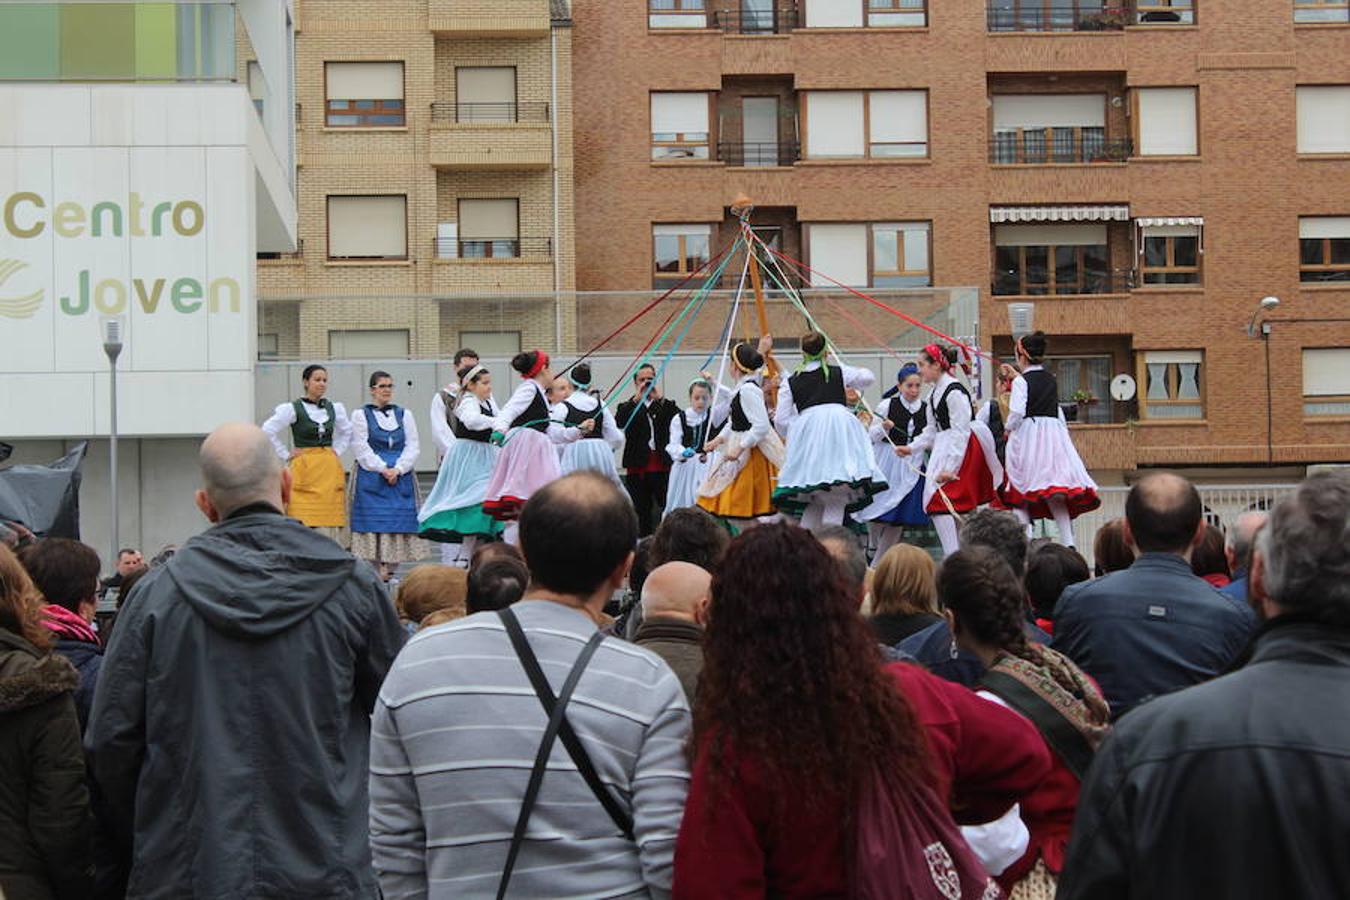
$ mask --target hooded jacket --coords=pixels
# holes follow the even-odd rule
[[[54,653],[43,657],[33,645],[9,630],[0,629],[0,895],[10,900],[85,900],[90,889],[92,870],[88,846],[89,824],[84,759],[80,745],[80,732],[72,695],[80,680],[67,659]]]
[[[247,507],[187,543],[167,564],[147,575],[122,611],[98,683],[86,744],[108,831],[131,838],[128,898],[362,898],[374,895],[367,827],[369,720],[381,684],[404,639],[396,614],[373,570],[321,535],[265,506]]]

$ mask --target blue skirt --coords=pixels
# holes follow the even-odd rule
[[[352,496],[351,531],[355,533],[390,534],[414,534],[418,533],[416,488],[414,473],[405,473],[391,486],[380,474],[357,467]]]

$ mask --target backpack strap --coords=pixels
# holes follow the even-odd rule
[[[1066,766],[1081,782],[1084,778],[1096,754],[1085,736],[1051,704],[1022,682],[1002,672],[990,670],[981,679],[980,686],[999,696],[1013,708],[1031,720],[1048,744]]]

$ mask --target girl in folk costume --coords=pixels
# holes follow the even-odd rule
[[[671,423],[666,451],[673,461],[664,514],[668,515],[676,509],[698,505],[697,491],[705,478],[708,468],[708,457],[704,451],[705,445],[717,435],[717,429],[712,428],[711,401],[711,378],[706,372],[689,384],[690,406],[683,410]]]
[[[1095,485],[1075,449],[1059,404],[1057,378],[1042,367],[1047,341],[1043,332],[1036,332],[1019,339],[1016,349],[1020,374],[1013,378],[1009,410],[1005,426],[1007,431],[1006,462],[1007,483],[1001,493],[1003,500],[1029,529],[1032,518],[1055,518],[1063,545],[1074,546],[1072,519],[1101,505]]]
[[[481,541],[493,541],[502,531],[503,525],[483,510],[489,480],[501,450],[490,442],[498,407],[492,395],[491,375],[484,366],[475,364],[461,369],[458,399],[453,411],[454,438],[441,465],[436,483],[418,515],[422,537],[442,543],[442,563],[467,569],[475,547]]]
[[[356,464],[353,474],[351,521],[353,555],[371,561],[386,581],[399,563],[421,560],[426,551],[418,536],[418,503],[414,468],[420,449],[418,433],[412,412],[393,404],[394,381],[387,372],[376,371],[369,380],[373,403],[367,403],[351,422],[353,452]]]
[[[348,447],[351,436],[351,424],[343,404],[327,400],[328,372],[322,365],[310,365],[305,368],[302,378],[305,393],[301,398],[278,406],[262,426],[282,460],[289,461],[293,482],[291,496],[285,513],[338,541],[347,522],[345,483],[345,473],[339,457]],[[280,435],[285,428],[290,428],[294,450],[288,450]]]
[[[732,391],[721,391],[711,417],[714,422],[726,421],[728,427],[705,445],[705,450],[715,453],[710,463],[707,477],[698,491],[698,505],[712,514],[731,521],[738,528],[749,528],[757,518],[774,514],[773,495],[777,470],[784,460],[784,448],[770,422],[760,381],[765,360],[763,352],[741,342],[732,349],[731,360],[740,377]]]
[[[494,518],[509,523],[505,530],[505,540],[516,544],[516,520],[522,507],[532,494],[562,475],[557,452],[547,433],[550,426],[550,408],[545,391],[554,378],[549,369],[549,356],[540,349],[517,354],[511,361],[511,366],[524,380],[494,420],[492,441],[504,449],[497,460],[486,491],[484,510]]]
[[[773,501],[781,511],[801,517],[801,526],[810,529],[843,524],[845,513],[863,507],[870,496],[886,489],[886,479],[879,469],[865,428],[856,419],[846,401],[846,389],[864,390],[876,381],[870,370],[825,361],[830,351],[826,338],[818,332],[810,332],[801,339],[803,363],[795,373],[780,383],[773,425],[787,440],[786,462],[779,474]]]
[[[1008,815],[1019,815],[1030,835],[1026,851],[997,877],[1013,900],[1048,900],[1055,895],[1057,877],[1063,868],[1082,778],[1109,729],[1109,708],[1096,684],[1066,656],[1026,638],[1026,593],[1022,582],[999,555],[986,547],[971,547],[945,559],[937,580],[938,590],[957,645],[979,657],[987,670],[976,691],[988,701],[1012,708],[1035,724],[1048,745],[1053,765],[1049,774]],[[966,832],[974,847],[988,826]]]
[[[924,431],[927,423],[927,409],[920,396],[922,382],[917,364],[907,363],[897,375],[898,392],[880,406],[869,431],[875,450],[877,465],[887,479],[888,488],[874,497],[871,504],[856,514],[854,518],[868,523],[877,561],[902,537],[904,528],[926,527],[931,523],[924,504],[925,482],[923,471],[926,452],[922,450],[906,457],[898,452],[900,447],[907,447]]]
[[[925,408],[926,422],[923,432],[908,445],[897,449],[900,456],[912,456],[921,450],[929,453],[924,489],[924,508],[930,515],[946,556],[959,549],[956,515],[990,502],[996,497],[996,486],[1002,483],[1003,474],[988,426],[975,419],[970,392],[953,374],[958,351],[930,344],[921,351],[918,365],[922,380],[933,385]]]
[[[550,439],[563,446],[561,469],[563,474],[586,470],[594,471],[608,478],[620,489],[624,489],[615,463],[614,452],[624,444],[624,434],[618,428],[612,413],[608,412],[598,398],[588,393],[592,380],[591,366],[584,363],[574,366],[567,376],[571,390],[551,408]]]

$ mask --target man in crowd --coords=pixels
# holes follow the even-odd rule
[[[434,395],[430,407],[430,418],[433,440],[436,446],[439,459],[444,459],[455,439],[451,420],[454,407],[457,401],[460,388],[457,374],[464,366],[476,366],[480,360],[477,352],[467,347],[457,350],[453,357],[451,379],[445,386]]]
[[[1196,489],[1182,477],[1169,473],[1146,474],[1131,490],[1126,501],[1126,535],[1140,555],[1130,568],[1066,588],[1056,608],[1053,647],[1067,655],[1098,682],[1116,718],[1150,697],[1202,682],[1226,670],[1247,644],[1256,622],[1251,611],[1235,604],[1193,573],[1188,560],[1192,549],[1206,534],[1201,501]]]
[[[56,637],[55,649],[69,660],[79,673],[80,684],[73,694],[82,730],[86,728],[103,659],[104,647],[92,625],[95,617],[101,564],[97,553],[85,544],[65,538],[48,538],[26,546],[18,556],[46,603],[42,610],[42,622]]]
[[[625,469],[624,481],[637,513],[640,538],[650,535],[665,506],[672,461],[664,449],[668,442],[670,424],[681,412],[675,401],[663,397],[655,379],[655,367],[645,363],[633,374],[634,392],[632,397],[620,403],[616,411],[616,421],[626,434],[622,462]]]
[[[1245,607],[1249,605],[1248,588],[1250,563],[1257,533],[1267,523],[1268,515],[1265,511],[1249,510],[1239,515],[1226,535],[1225,551],[1229,568],[1232,575],[1232,582],[1219,591]]]
[[[145,564],[141,552],[133,548],[123,548],[119,550],[114,573],[102,581],[100,587],[100,595],[111,589],[119,589],[125,577]]]
[[[109,831],[130,840],[123,852],[132,860],[128,895],[319,898],[367,898],[375,894],[367,827],[369,719],[380,686],[403,640],[403,630],[375,572],[329,540],[282,514],[292,486],[262,430],[251,424],[225,424],[206,438],[200,452],[203,485],[195,500],[213,527],[188,541],[168,562],[147,574],[136,588],[136,601],[122,610],[96,694],[86,744]]]
[[[703,661],[701,642],[710,599],[711,577],[706,570],[688,562],[669,562],[654,569],[643,584],[641,596],[643,619],[633,642],[662,657],[679,679],[688,701],[692,706]]]
[[[480,615],[414,636],[382,686],[373,724],[370,827],[375,866],[384,896],[444,898],[497,894],[549,715],[545,708],[568,682],[576,687],[563,717],[578,739],[571,747],[559,736],[519,845],[509,886],[511,896],[616,896],[670,891],[674,848],[688,786],[688,766],[684,751],[690,728],[689,708],[677,678],[656,654],[611,637],[597,638],[597,624],[606,601],[624,582],[636,540],[636,518],[628,500],[608,479],[585,471],[555,481],[529,499],[520,517],[520,543],[531,575],[525,598],[497,615]],[[547,685],[534,687],[525,665],[536,657]],[[589,760],[595,779],[585,778],[577,760]],[[507,633],[508,617],[519,623],[521,632]],[[579,658],[585,664],[576,681],[572,674]]]
[[[1350,897],[1350,854],[1345,853],[1350,818],[1350,720],[1343,712],[1350,707],[1350,478],[1341,472],[1313,475],[1278,507],[1258,536],[1249,589],[1265,620],[1249,664],[1230,675],[1147,703],[1121,721],[1101,749],[1083,787],[1072,840],[1057,896],[1063,900],[1147,897],[1162,900],[1203,897]],[[1253,839],[1237,841],[1227,823],[1246,823]]]

